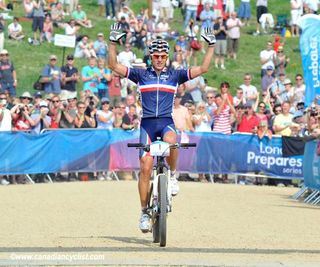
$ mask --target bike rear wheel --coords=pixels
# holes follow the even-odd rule
[[[160,176],[159,174],[159,185],[158,189],[159,193],[159,216],[158,218],[159,222],[159,226],[160,246],[162,247],[166,246],[167,232],[167,182],[167,177],[165,174],[161,174]]]

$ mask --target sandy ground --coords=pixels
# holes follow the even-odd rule
[[[294,188],[285,188],[193,183],[181,183],[181,193],[174,200],[173,212],[168,216],[168,239],[166,248],[161,248],[151,242],[151,234],[142,234],[138,229],[139,205],[136,182],[87,182],[23,185],[0,187],[1,212],[0,243],[0,266],[17,265],[37,265],[52,266],[56,265],[95,266],[103,265],[116,266],[261,266],[269,267],[278,266],[320,266],[320,208],[295,201],[288,198],[298,190]]]

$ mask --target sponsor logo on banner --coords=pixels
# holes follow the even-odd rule
[[[302,33],[300,39],[300,46],[304,75],[305,85],[306,83],[305,102],[306,106],[309,106],[315,99],[320,98],[320,74],[319,67],[320,35],[320,17],[316,15],[312,14],[308,14],[301,17],[298,23],[302,30]]]
[[[282,157],[282,148],[280,147],[264,145],[262,142],[259,145],[259,153],[252,151],[247,151],[247,164],[260,165],[264,166],[268,169],[282,168],[282,172],[284,175],[287,174],[302,175],[302,158],[290,157]]]

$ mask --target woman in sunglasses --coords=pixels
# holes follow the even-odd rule
[[[117,58],[116,45],[125,35],[117,23],[111,26],[109,52],[109,68],[122,76],[127,78],[138,85],[137,89],[139,93],[142,107],[142,115],[140,135],[140,142],[145,144],[157,140],[157,137],[161,137],[163,141],[173,144],[177,142],[177,136],[172,116],[174,99],[178,86],[207,72],[214,52],[214,47],[216,40],[212,29],[208,28],[204,30],[202,37],[209,45],[206,53],[200,66],[195,66],[188,69],[175,70],[166,68],[166,64],[169,54],[169,45],[166,40],[160,39],[153,40],[149,46],[149,53],[151,58],[152,66],[146,69],[141,69],[129,68],[117,62]],[[145,233],[150,230],[150,218],[146,211],[149,186],[153,163],[153,158],[142,151],[140,155],[140,177],[138,186],[139,188],[141,207],[140,230]],[[176,174],[177,150],[173,149],[170,153],[168,160],[170,166],[171,176],[171,185],[172,195],[176,195],[179,190]]]

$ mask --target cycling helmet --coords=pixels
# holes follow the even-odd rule
[[[158,52],[162,52],[169,53],[169,49],[170,49],[168,42],[162,39],[157,39],[152,41],[148,48],[149,48],[149,53],[152,54],[157,51]]]

